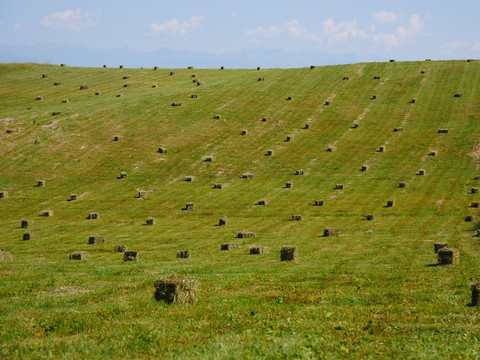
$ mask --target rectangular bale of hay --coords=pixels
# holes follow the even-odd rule
[[[185,179],[186,182],[193,182],[197,180],[198,179],[194,176],[186,176]]]
[[[440,129],[439,128],[438,133],[447,133],[450,131],[447,129]]]
[[[119,180],[120,179],[126,179],[127,177],[127,173],[125,172],[120,172]]]
[[[292,140],[292,136],[286,136],[285,142],[290,142]]]
[[[215,157],[210,155],[208,156],[204,156],[202,159],[203,162],[211,162],[215,161]]]
[[[142,190],[138,191],[138,193],[137,198],[141,199],[145,199],[146,197],[146,192]]]
[[[396,127],[395,129],[394,127],[394,132],[403,132],[404,130],[404,128],[402,127]]]
[[[181,251],[177,251],[176,257],[179,258],[190,258],[191,254],[189,250],[179,250]]]
[[[303,128],[304,129],[310,129],[310,124],[305,124]]]
[[[406,183],[400,182],[402,183],[399,183],[398,187],[401,188],[406,188]]]
[[[194,204],[192,203],[186,203],[185,208],[186,211],[193,211],[194,209]]]
[[[324,231],[323,236],[326,237],[334,237],[339,236],[339,229],[337,228],[325,228]]]
[[[385,148],[386,150],[385,146],[380,146],[377,151],[378,152],[385,152]]]
[[[293,185],[291,182],[287,182],[285,186],[285,188],[292,188],[292,184]]]
[[[472,187],[471,190],[471,194],[478,194],[479,190],[478,188]]]
[[[268,150],[266,154],[264,155],[268,156],[272,156],[273,154],[273,150]]]
[[[88,259],[89,255],[88,252],[83,251],[79,251],[77,252],[73,252],[69,254],[69,259],[72,260],[84,260]]]
[[[342,190],[344,189],[344,185],[342,184],[336,184],[334,189]]]
[[[215,183],[213,188],[216,189],[223,189],[223,184],[219,183]]]
[[[368,214],[365,216],[365,220],[369,221],[374,220],[374,215],[372,214]]]
[[[296,221],[301,221],[302,219],[302,215],[297,214],[293,214],[291,217],[291,220]]]
[[[393,207],[395,202],[394,200],[388,200],[387,203],[387,205],[385,206],[389,207]]]
[[[53,215],[53,211],[51,210],[44,210],[41,212],[41,216],[44,217],[52,217]]]
[[[466,216],[464,220],[466,221],[464,222],[472,222],[473,221],[473,217],[471,216]]]
[[[53,115],[51,116],[56,116],[61,115],[61,112],[59,111],[55,111],[51,113]]]
[[[259,200],[258,199],[257,205],[258,205],[262,206],[267,205],[267,200],[263,199]]]
[[[220,245],[220,250],[225,251],[233,250],[237,250],[241,247],[238,244],[234,243],[224,243]]]
[[[251,255],[260,254],[269,254],[269,248],[265,246],[253,245],[255,246],[250,247],[250,253]]]
[[[256,236],[257,235],[253,232],[247,231],[240,231],[242,232],[237,232],[236,238],[255,238]]]
[[[194,99],[198,98],[198,95],[197,94],[193,94],[189,97],[194,98],[196,98]]]
[[[213,118],[216,119],[221,119],[221,115],[217,114],[216,116],[215,114]]]
[[[172,275],[155,281],[154,285],[155,289],[155,299],[158,301],[163,301],[168,304],[175,303],[183,304],[186,303],[195,303],[197,300],[198,288],[198,284],[195,279],[178,275]]]
[[[478,282],[471,285],[471,287],[472,294],[471,295],[471,301],[470,306],[477,306],[479,302],[480,294],[480,282]]]
[[[298,260],[298,250],[296,246],[294,247],[284,246],[283,248],[282,246],[280,253],[281,261],[290,261],[297,262]]]
[[[114,250],[114,252],[117,252],[124,253],[126,250],[127,249],[125,245],[115,245]]]
[[[183,104],[178,102],[173,102],[171,105],[171,106],[176,107],[180,106]]]
[[[348,76],[344,76],[343,79],[344,80],[349,80],[349,77]]]
[[[242,177],[242,178],[247,179],[253,179],[255,175],[253,173],[247,172],[243,174]]]
[[[229,220],[225,217],[223,217],[219,219],[218,226],[223,226],[227,225],[228,221]]]
[[[130,250],[124,252],[124,256],[123,260],[126,261],[137,261],[138,259],[138,251],[134,251]]]
[[[418,172],[418,175],[421,176],[425,175],[426,171],[424,169],[420,169]]]
[[[366,171],[367,171],[368,167],[367,165],[362,165],[361,169],[359,170],[363,172]]]
[[[455,92],[454,97],[458,98],[463,96],[463,94],[461,93],[456,93]]]
[[[300,169],[298,170],[296,170],[295,175],[304,175],[304,170]]]
[[[438,250],[438,264],[442,266],[457,266],[459,263],[459,253],[458,249],[445,247]]]
[[[6,191],[1,191],[0,194],[0,199],[4,199],[8,198],[8,192]]]
[[[291,98],[293,97],[289,96],[284,100],[290,101],[293,99]]]
[[[167,153],[168,151],[166,147],[159,147],[157,151],[159,153]]]
[[[150,217],[146,219],[146,225],[149,226],[153,226],[155,222],[155,221],[153,217]]]
[[[21,220],[21,228],[28,228],[32,226],[32,221],[30,220]]]
[[[38,180],[37,183],[37,187],[44,187],[46,182],[44,181],[46,180]]]
[[[42,96],[37,96],[35,100],[42,100]]]
[[[92,235],[94,236],[89,236],[88,243],[89,244],[98,244],[105,243],[105,237],[101,235]]]
[[[479,206],[479,202],[472,202],[471,205],[472,208],[478,208]]]
[[[156,84],[152,84],[152,88],[156,88],[159,86]]]
[[[81,87],[80,85],[80,90],[84,90],[88,89],[88,86],[86,85],[82,85]]]
[[[29,232],[30,233],[24,233],[23,235],[23,239],[24,241],[33,240],[35,239],[35,235],[34,234]]]
[[[437,151],[432,151],[427,155],[435,157],[436,155],[437,157]]]
[[[247,135],[248,133],[248,131],[246,130],[242,130],[241,135]]]
[[[95,220],[99,219],[99,214],[96,212],[92,212],[88,215],[87,219]]]
[[[373,80],[374,79],[379,80],[380,78],[380,76],[374,76]]]
[[[448,245],[446,242],[437,242],[435,243],[434,244],[434,252],[437,253],[438,253],[438,252],[441,248],[445,248],[449,246]]]
[[[324,205],[324,201],[322,200],[315,200],[314,202],[314,206],[322,206]]]

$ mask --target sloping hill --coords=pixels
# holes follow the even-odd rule
[[[480,156],[480,62],[474,61],[376,63],[280,70],[76,68],[30,64],[0,66],[0,191],[8,191],[8,197],[0,200],[0,247],[12,254],[12,262],[0,262],[0,358],[114,357],[237,358],[399,357],[480,356],[476,307],[468,307],[471,283],[478,281],[479,246],[474,231],[480,209],[469,206],[480,198],[470,190],[479,186]],[[153,299],[153,281],[170,273],[193,276],[201,283],[197,305],[166,305]],[[445,242],[460,251],[460,266],[437,268],[433,242]],[[299,263],[280,262],[280,247],[287,245],[298,246]],[[112,249],[119,243],[140,252],[137,262],[123,262],[123,256]],[[269,247],[270,255],[248,255],[251,243]],[[71,251],[89,251],[88,261],[69,261]],[[222,242],[245,245],[236,251],[220,251]],[[255,232],[255,239],[235,239],[238,230]],[[88,245],[88,237],[103,234],[105,244]],[[324,228],[339,228],[340,237],[323,237]],[[176,259],[176,250],[191,250],[191,259]],[[22,218],[34,222],[28,230],[20,228]],[[34,240],[22,241],[25,231],[34,234]],[[99,220],[87,220],[90,212],[99,212]],[[227,226],[217,226],[220,217],[228,217]],[[39,216],[44,209],[53,211],[53,217]],[[155,218],[155,226],[144,226],[148,217]],[[193,203],[194,211],[184,211],[186,203]],[[300,221],[291,220],[294,213],[302,216]],[[77,194],[76,201],[67,201],[71,194]],[[43,179],[45,187],[34,186]],[[254,178],[242,178],[248,171]],[[117,179],[125,171],[127,179]]]

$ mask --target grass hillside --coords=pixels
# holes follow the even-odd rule
[[[279,70],[78,68],[30,64],[0,64],[0,191],[9,192],[0,202],[0,247],[13,258],[0,263],[0,358],[203,358],[271,358],[480,358],[479,308],[469,306],[472,283],[480,281],[478,239],[474,237],[480,209],[471,207],[480,197],[470,190],[480,185],[480,101],[480,61],[445,61],[375,63]],[[158,279],[171,274],[195,277],[200,287],[197,304],[167,304],[155,300],[153,283]],[[430,266],[437,263],[433,242],[444,242],[460,251],[460,265],[453,267]],[[297,246],[298,263],[280,261],[281,246]],[[113,252],[116,244],[138,251],[138,261],[123,262],[123,254]],[[68,260],[72,251],[88,251],[89,259],[81,262]],[[268,246],[270,254],[249,255],[249,245]],[[323,237],[324,228],[339,228],[339,237]],[[104,235],[105,244],[87,244],[91,235]],[[256,238],[236,239],[237,231],[254,231]],[[220,251],[221,243],[238,243],[239,250]],[[191,250],[191,259],[177,259],[177,250]],[[29,229],[20,228],[22,218],[33,222]],[[99,212],[99,220],[87,220],[90,212]],[[226,226],[216,226],[222,216],[229,218]],[[144,226],[148,216],[155,218],[154,226]],[[25,231],[33,234],[33,240],[22,241]],[[39,216],[45,209],[54,212],[52,217]],[[194,211],[183,210],[187,203],[194,203]],[[246,171],[255,175],[250,179],[241,178]],[[291,220],[294,213],[302,216],[300,221]],[[76,201],[67,201],[71,194],[77,194]],[[117,179],[125,171],[127,179]]]

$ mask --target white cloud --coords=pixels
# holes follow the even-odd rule
[[[281,29],[275,26],[265,27],[258,27],[252,30],[248,30],[244,32],[247,36],[260,37],[270,38],[274,37],[279,34],[283,31]]]
[[[362,39],[366,37],[364,30],[356,30],[356,20],[347,21],[336,24],[334,23],[333,19],[328,19],[323,22],[323,31],[325,35],[329,38],[329,42],[343,41],[349,38],[360,38]]]
[[[172,19],[164,23],[158,24],[154,23],[150,24],[149,28],[152,33],[161,33],[178,34],[185,35],[188,29],[196,28],[200,26],[204,20],[203,16],[193,16],[188,20],[181,23],[175,18]]]
[[[444,55],[453,55],[460,51],[460,52],[464,52],[467,51],[471,53],[480,53],[480,41],[478,40],[477,40],[473,42],[465,41],[458,41],[448,42],[441,45],[441,47],[440,52]]]
[[[399,17],[398,15],[393,12],[379,11],[375,13],[372,16],[376,21],[386,23],[393,23],[397,21]]]
[[[287,31],[289,34],[296,38],[301,39],[302,39],[313,42],[318,44],[322,43],[322,39],[317,35],[314,33],[310,32],[305,29],[300,27],[298,23],[298,20],[291,20],[283,25],[283,26]]]
[[[82,13],[80,9],[74,10],[66,10],[63,12],[57,12],[46,16],[41,20],[40,24],[47,27],[60,28],[66,28],[70,30],[77,31],[90,27],[94,26],[98,23],[98,19],[100,15],[100,10],[96,13]]]
[[[22,28],[22,25],[20,24],[15,24],[14,27],[14,29],[18,29]]]
[[[281,26],[258,27],[254,29],[245,31],[245,35],[251,37],[250,42],[259,43],[261,42],[261,39],[271,39],[277,37],[281,35],[289,35],[297,39],[305,40],[311,42],[318,44],[322,43],[322,40],[320,36],[307,30],[299,25],[298,20],[294,19],[285,23]]]
[[[410,17],[407,27],[400,26],[392,33],[386,33],[388,34],[380,33],[374,36],[374,40],[378,43],[383,43],[390,47],[394,47],[402,44],[406,42],[421,32],[423,28],[423,22],[418,14],[415,14]]]

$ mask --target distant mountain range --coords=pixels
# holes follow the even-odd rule
[[[71,66],[94,67],[100,67],[104,65],[115,67],[122,65],[126,67],[150,67],[157,66],[165,68],[180,68],[190,66],[201,68],[216,68],[222,66],[229,68],[251,68],[259,66],[270,68],[282,68],[303,67],[313,65],[329,65],[353,63],[368,61],[383,61],[388,60],[376,55],[360,56],[352,53],[339,55],[323,53],[316,51],[291,52],[278,49],[266,49],[244,50],[222,54],[216,54],[191,51],[180,51],[167,48],[163,48],[149,52],[136,50],[128,48],[96,49],[48,43],[29,46],[15,45],[0,45],[0,62],[4,63],[19,62],[47,63],[56,64],[64,63]]]

